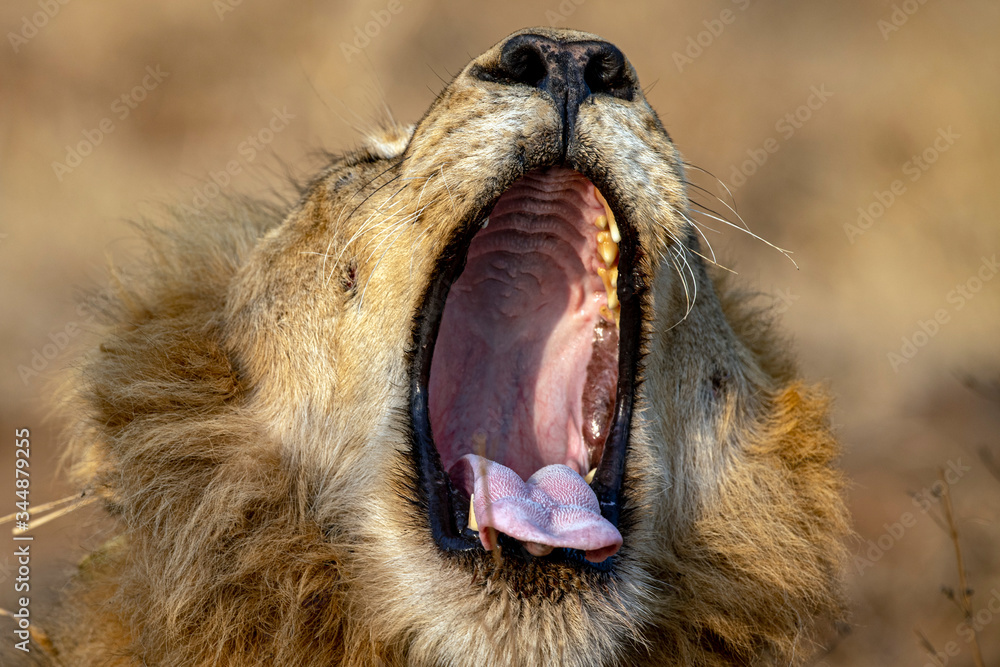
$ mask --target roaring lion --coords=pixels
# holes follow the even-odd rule
[[[516,32],[464,67],[415,127],[386,129],[359,150],[331,160],[289,207],[233,201],[225,211],[179,214],[172,223],[147,229],[151,251],[142,271],[125,274],[101,342],[81,363],[72,390],[74,472],[86,489],[100,497],[118,532],[81,566],[53,645],[65,665],[801,665],[817,654],[845,614],[840,582],[847,522],[825,393],[801,383],[768,314],[707,270],[689,208],[684,164],[619,48],[590,33],[537,28]]]

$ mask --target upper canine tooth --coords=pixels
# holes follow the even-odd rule
[[[611,238],[616,244],[621,242],[621,236],[620,232],[613,214],[608,207],[607,209]]]
[[[612,238],[616,244],[621,242],[621,236],[614,215],[602,193],[595,187],[594,189],[596,197],[603,206],[605,210],[605,214],[610,228]],[[600,224],[597,225],[602,229],[608,228]]]

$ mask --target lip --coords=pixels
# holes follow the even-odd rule
[[[429,387],[432,358],[449,290],[464,270],[468,251],[474,237],[503,193],[519,176],[513,177],[504,189],[487,200],[456,227],[449,241],[435,262],[435,271],[424,292],[413,325],[413,347],[409,358],[410,378],[409,416],[410,456],[415,472],[416,496],[421,509],[426,513],[433,538],[439,549],[448,555],[478,551],[487,556],[476,532],[468,528],[469,498],[467,493],[456,488],[444,468],[432,434],[429,407]],[[611,196],[605,195],[608,205],[619,224],[621,235],[617,293],[621,308],[619,326],[618,379],[612,422],[601,457],[590,485],[598,500],[602,516],[622,532],[625,549],[628,544],[627,526],[620,525],[627,491],[624,485],[634,404],[640,372],[645,281],[639,269],[642,252],[635,229]],[[557,548],[540,560],[564,562],[601,571],[611,570],[618,557],[614,556],[600,563],[587,562],[581,550]],[[505,557],[513,555],[532,559],[518,541],[501,534],[499,542]],[[596,175],[576,169],[604,194],[614,191]]]

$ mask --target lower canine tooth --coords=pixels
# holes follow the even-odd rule
[[[468,526],[471,530],[475,531],[479,530],[477,521],[475,516],[474,503],[473,498],[470,498],[470,503],[468,517]]]
[[[595,475],[597,469],[595,468],[591,469],[584,478],[584,480],[587,484],[591,483]]]
[[[526,550],[532,555],[538,557],[542,557],[547,555],[552,552],[554,547],[551,546],[533,542],[524,542],[523,544]]]

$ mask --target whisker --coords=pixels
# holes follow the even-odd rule
[[[362,308],[367,289],[370,284],[372,278],[388,252],[394,246],[400,235],[408,229],[408,225],[404,223],[397,226],[398,230],[392,241],[383,252],[378,261],[369,273],[365,286],[360,296],[358,304],[358,310]],[[369,257],[369,262],[374,253],[378,247],[376,248]],[[384,242],[384,239],[379,245]],[[411,265],[412,267],[412,258]]]
[[[376,228],[381,224],[389,224],[387,220],[385,223],[376,223],[372,226],[372,221],[376,218],[375,214],[378,210],[370,215],[360,226],[348,241],[343,246],[331,271],[330,276],[331,277],[342,256],[361,235],[374,227]],[[381,186],[371,193],[352,211],[351,215],[366,201],[379,190],[400,177],[397,176]],[[388,199],[390,200],[396,196],[408,186],[405,182],[402,187]],[[325,281],[328,283],[330,278]],[[383,205],[389,201],[383,203]]]
[[[711,172],[694,164],[683,162],[684,166],[704,173],[717,181],[726,191],[732,201],[733,205],[701,186],[684,179],[683,183],[689,187],[700,191],[712,197],[718,201],[739,220],[740,224],[736,224],[729,220],[725,216],[702,203],[690,198],[690,203],[702,210],[688,209],[693,213],[721,222],[733,228],[744,232],[759,241],[778,251],[788,259],[798,271],[799,267],[791,255],[792,251],[780,247],[768,241],[759,235],[751,231],[747,223],[735,208],[735,198],[731,191],[725,183]]]
[[[733,203],[734,208],[736,204],[735,197],[727,185],[718,177],[713,172],[688,162],[683,162],[684,166],[701,172],[709,176],[725,189]],[[685,184],[698,188],[708,194],[721,200],[717,195],[700,186],[690,183],[685,180]]]
[[[774,244],[746,228],[735,224],[719,216],[702,211],[692,210],[692,212],[715,220],[721,222],[745,233],[755,239],[760,241],[784,255],[793,265],[796,269],[800,268],[791,256],[792,251],[780,247]]]
[[[455,204],[454,197],[449,186],[446,178],[444,172],[444,165],[442,165],[439,170],[442,178],[442,181],[448,193],[451,200],[453,212],[458,213]]]
[[[661,258],[670,262],[678,276],[684,289],[686,302],[686,309],[684,315],[676,322],[665,330],[669,331],[683,322],[684,322],[692,311],[697,298],[697,279],[691,266],[684,253],[691,250],[678,243],[676,243],[667,250],[672,254],[669,260],[660,253]],[[683,260],[686,267],[692,279],[692,285],[690,290],[688,287],[687,280],[682,268],[677,263],[674,253]]]
[[[714,251],[711,245],[700,229],[700,225],[691,220],[683,211],[679,211],[680,215],[697,231],[702,235],[708,245],[712,254],[711,258],[707,257],[701,253],[686,246],[684,246],[686,252],[690,252],[722,269],[735,275],[739,275],[736,271],[716,261]],[[678,239],[674,238],[675,243],[679,245],[683,245]]]
[[[696,224],[683,212],[681,212],[682,217],[691,224],[694,229],[701,235],[709,249],[712,256],[710,261],[715,264],[718,265],[713,247],[708,239],[701,230],[701,226]],[[710,231],[716,231],[715,229]]]

